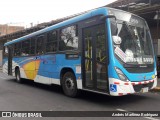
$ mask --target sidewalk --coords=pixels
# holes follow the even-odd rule
[[[158,78],[157,81],[157,87],[156,87],[150,91],[159,91],[160,93],[160,78]]]

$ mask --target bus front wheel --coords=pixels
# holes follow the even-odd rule
[[[20,75],[20,71],[19,68],[17,69],[16,70],[15,74],[16,80],[18,83],[22,83],[22,79]]]
[[[62,80],[62,87],[65,95],[69,96],[70,97],[76,97],[78,93],[77,85],[75,76],[74,75],[72,72],[66,72],[63,77]]]

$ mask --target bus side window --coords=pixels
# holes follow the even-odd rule
[[[31,38],[30,43],[30,55],[34,55],[35,53],[35,45],[36,39],[35,38]]]
[[[44,36],[39,36],[37,39],[36,50],[36,54],[38,54],[39,55],[44,53],[44,47],[43,49],[44,44],[43,46],[44,41],[43,43],[44,39]]]
[[[47,35],[46,49],[46,52],[53,52],[57,51],[57,32],[55,31],[51,31],[53,32],[49,32]]]
[[[30,40],[26,40],[22,42],[22,47],[23,49],[21,51],[21,56],[28,56],[29,54],[30,48],[29,50],[30,46]]]
[[[14,45],[14,56],[20,56],[21,54],[21,42],[17,43]]]
[[[78,27],[75,25],[71,25],[73,26],[70,26],[61,30],[60,33],[60,38],[61,40],[59,42],[59,49],[60,51],[69,50],[77,50],[78,48],[78,33],[77,35],[78,30],[77,32]]]

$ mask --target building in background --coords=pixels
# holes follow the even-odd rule
[[[7,24],[3,24],[5,25],[0,25],[0,36],[1,36],[13,33],[19,31],[23,30],[25,28],[22,26],[11,26]]]
[[[24,27],[22,26],[12,26],[8,24],[3,24],[5,25],[0,25],[0,37],[3,36],[13,33],[23,30],[24,30]],[[2,65],[3,53],[3,46],[4,42],[3,41],[0,45],[0,67]]]

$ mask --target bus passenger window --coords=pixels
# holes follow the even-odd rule
[[[30,41],[31,40],[26,40],[22,42],[22,47],[23,49],[21,51],[21,56],[28,56],[29,55]]]
[[[36,54],[38,54],[39,55],[44,53],[43,46],[43,44],[44,36],[41,36],[37,38],[36,50]]]
[[[21,41],[20,43],[16,43],[14,46],[14,56],[20,56],[21,50]]]
[[[46,49],[46,52],[55,52],[57,49],[57,32],[55,31],[51,31],[53,32],[49,32],[47,35]]]
[[[36,39],[35,38],[31,38],[30,42],[31,40],[30,45],[30,55],[34,55],[35,53],[35,43]]]
[[[61,41],[59,43],[59,49],[60,51],[69,50],[77,50],[78,48],[78,40],[77,29],[78,29],[76,25],[72,26],[65,28],[61,30],[61,34],[60,38],[61,36]]]

